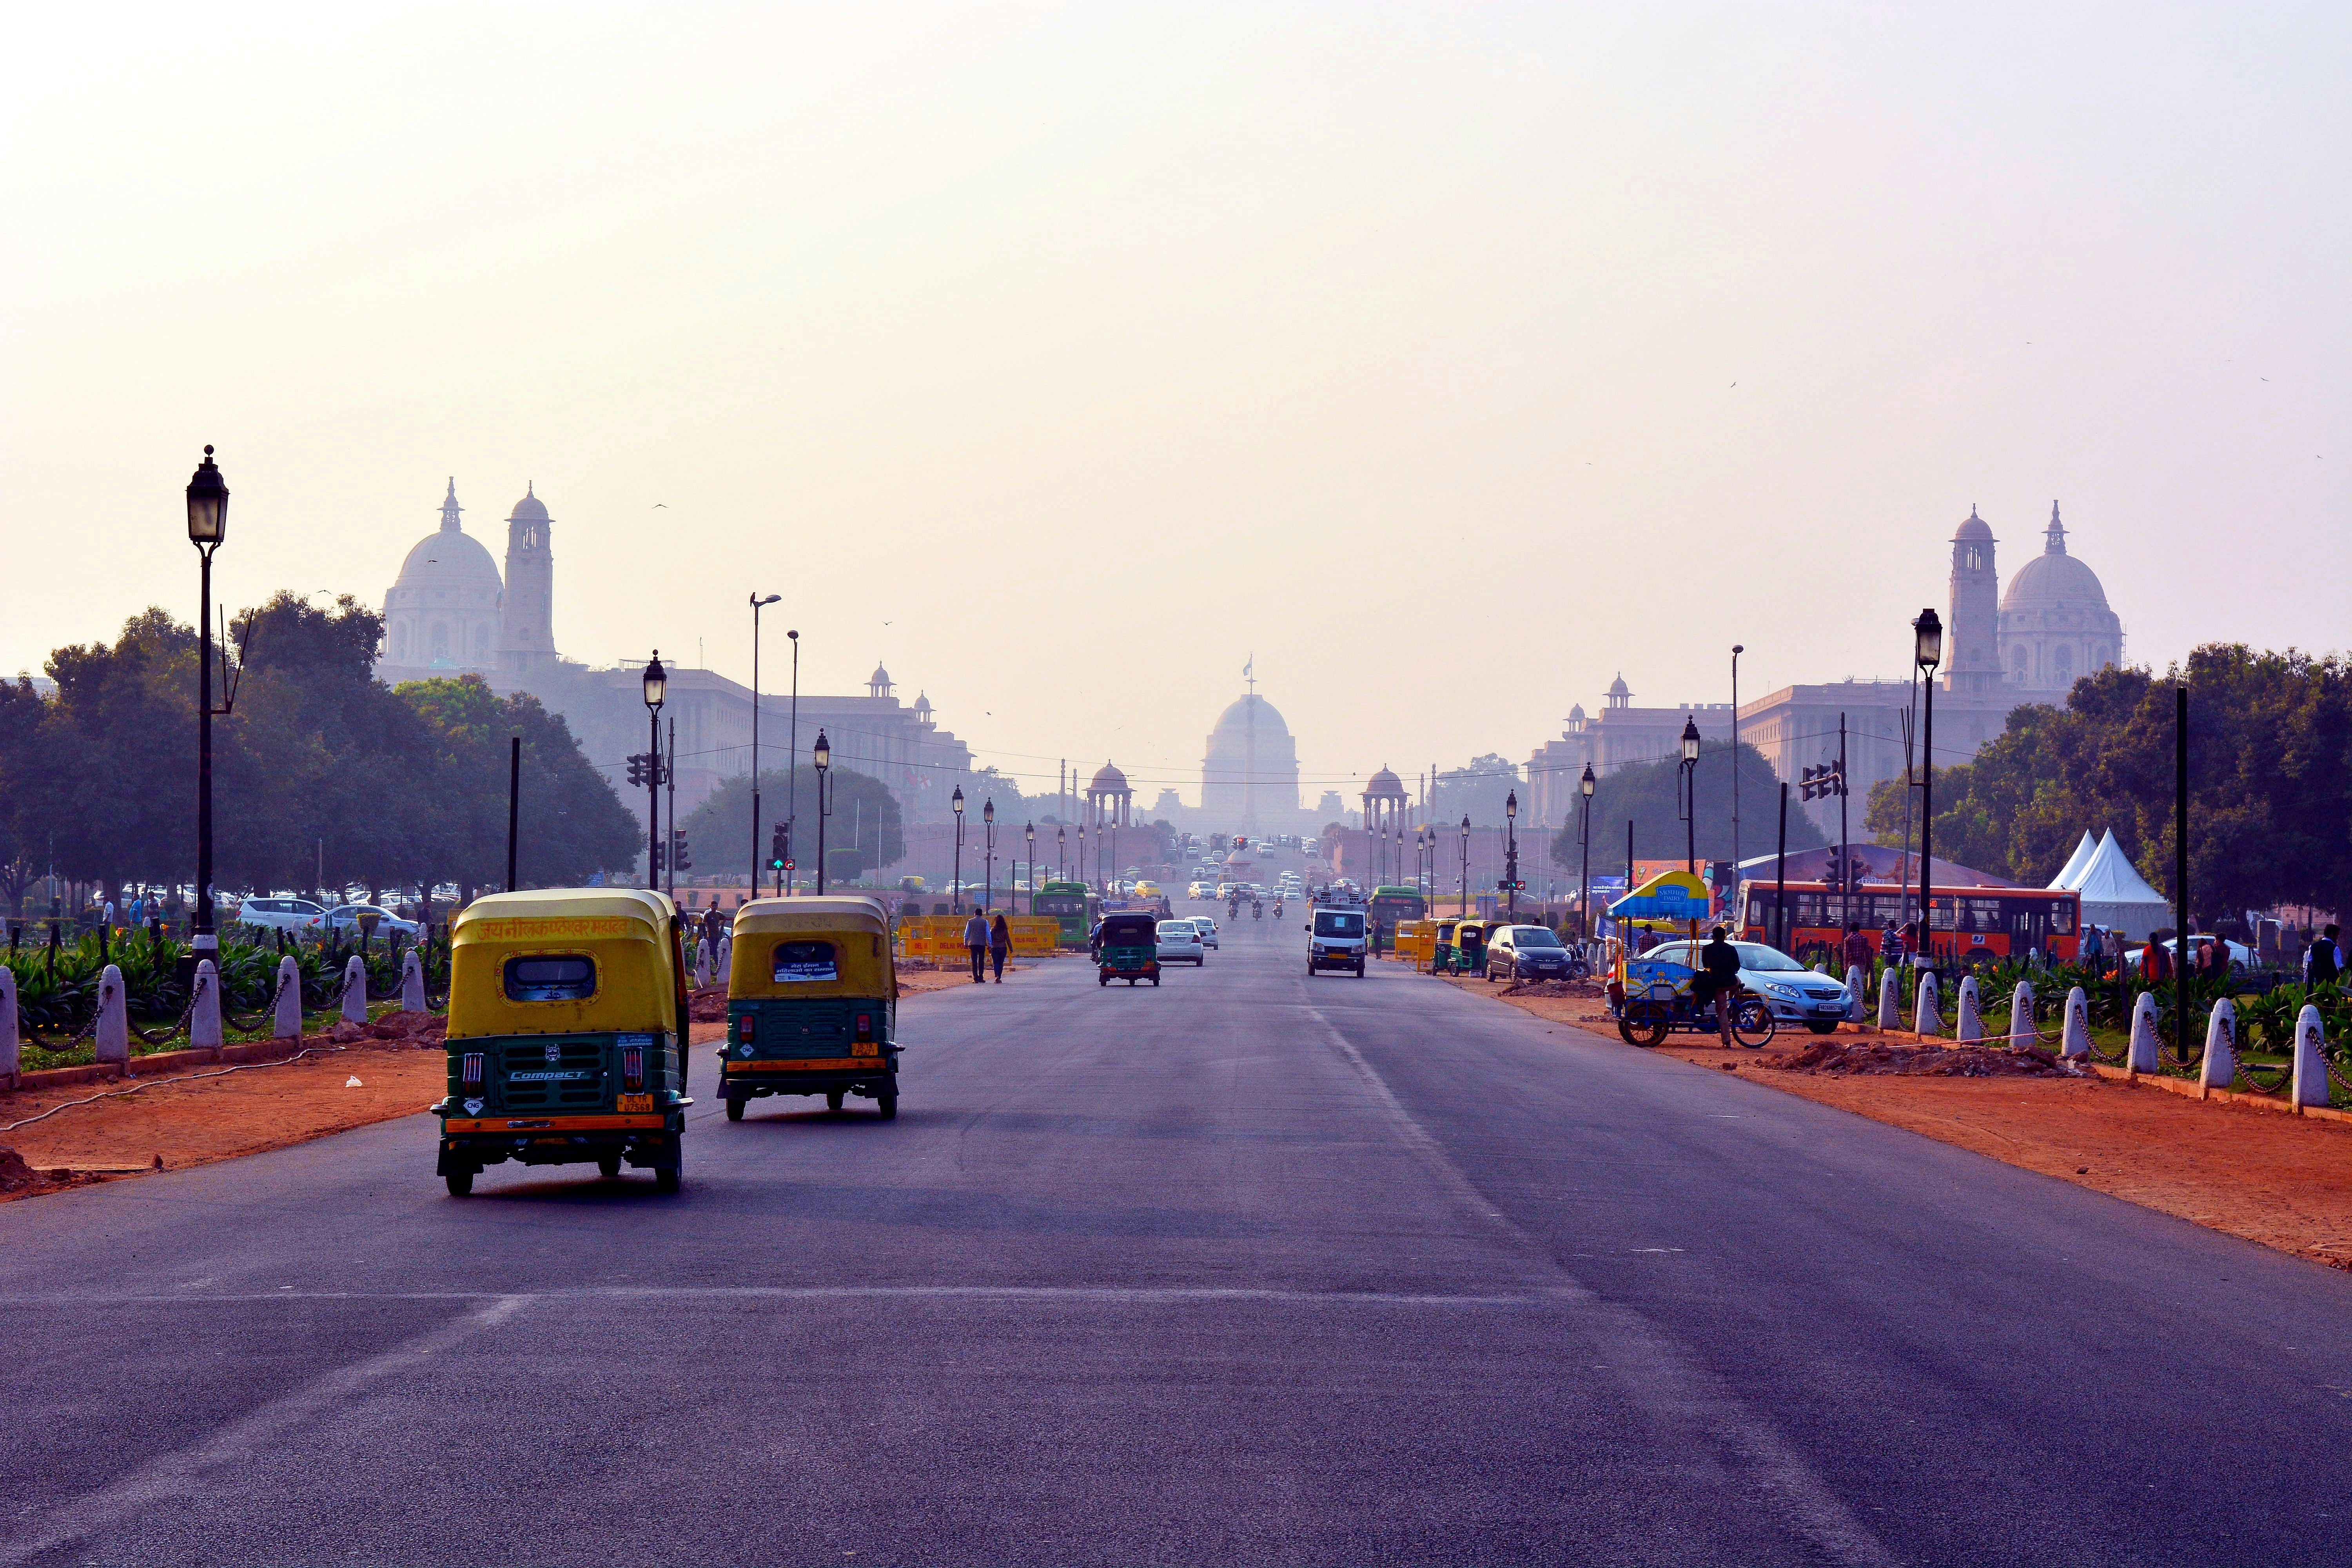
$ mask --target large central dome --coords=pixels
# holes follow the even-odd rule
[[[1234,700],[1223,711],[1207,741],[1202,770],[1202,804],[1218,828],[1258,829],[1263,813],[1267,820],[1284,820],[1298,811],[1298,766],[1294,741],[1282,716],[1265,699],[1252,693]]]
[[[1287,737],[1289,733],[1285,721],[1266,700],[1253,693],[1237,700],[1223,711],[1213,733],[1244,734],[1254,726],[1260,735],[1274,734]]]

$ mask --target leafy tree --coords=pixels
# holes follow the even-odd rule
[[[1475,826],[1500,826],[1504,824],[1507,798],[1520,782],[1518,766],[1498,754],[1488,753],[1473,759],[1466,767],[1439,772],[1433,793],[1432,816],[1434,820],[1457,822],[1466,813]]]
[[[0,896],[6,897],[11,915],[22,918],[26,888],[45,870],[47,818],[43,806],[46,773],[44,738],[48,705],[26,676],[14,682],[0,682]]]
[[[1591,808],[1591,861],[1595,868],[1621,867],[1624,850],[1624,826],[1633,822],[1635,858],[1680,858],[1690,843],[1677,807],[1679,760],[1666,759],[1623,767],[1598,777]],[[1703,747],[1694,775],[1696,848],[1701,861],[1732,858],[1732,752],[1727,746]],[[1738,777],[1743,816],[1740,852],[1748,856],[1769,851],[1778,844],[1778,781],[1769,762],[1751,745],[1738,747]],[[1828,840],[1792,800],[1789,818],[1788,847],[1791,851],[1822,847]],[[1552,839],[1553,863],[1572,868],[1581,864],[1578,820],[1572,820]]]
[[[832,813],[825,828],[829,879],[853,879],[879,866],[895,863],[907,854],[899,805],[884,784],[872,776],[836,766],[829,769]],[[698,872],[742,868],[754,845],[750,779],[743,774],[728,779],[678,824],[692,844]],[[813,765],[803,763],[797,770],[762,769],[759,784],[763,821],[757,826],[758,864],[765,868],[772,825],[786,820],[796,803],[799,814],[793,846],[797,875],[814,868],[817,845],[816,810],[818,774]],[[977,805],[972,805],[968,830],[975,842],[980,827]],[[998,822],[1000,847],[1004,842],[1006,814],[1000,801]]]
[[[114,645],[95,643],[56,649],[47,665],[58,688],[39,743],[46,784],[39,792],[40,807],[58,870],[72,878],[102,883],[110,891],[128,877],[148,881],[187,882],[194,875],[196,636],[158,607],[131,618]]]

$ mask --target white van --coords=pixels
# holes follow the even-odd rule
[[[1310,935],[1307,972],[1310,977],[1324,969],[1351,970],[1358,978],[1365,974],[1368,944],[1365,911],[1356,908],[1315,907],[1307,929]]]
[[[236,917],[239,922],[258,928],[297,932],[316,929],[325,921],[326,909],[311,900],[284,896],[247,898]]]

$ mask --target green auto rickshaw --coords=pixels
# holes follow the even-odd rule
[[[1098,985],[1107,985],[1113,979],[1124,979],[1131,986],[1147,978],[1155,987],[1160,984],[1156,917],[1148,911],[1117,911],[1104,915],[1097,934]]]

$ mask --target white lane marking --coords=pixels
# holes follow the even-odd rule
[[[101,1308],[167,1303],[178,1310],[194,1305],[300,1301],[509,1301],[518,1303],[614,1300],[766,1300],[793,1301],[964,1300],[1140,1305],[1175,1305],[1225,1302],[1351,1306],[1513,1307],[1541,1305],[1582,1295],[1547,1289],[1494,1293],[1398,1292],[1238,1287],[1080,1287],[956,1285],[765,1287],[619,1285],[571,1287],[541,1290],[364,1292],[352,1291],[250,1294],[145,1296],[0,1298],[0,1306]]]
[[[492,1296],[453,1321],[425,1331],[384,1352],[335,1369],[224,1426],[191,1445],[152,1458],[96,1490],[45,1512],[37,1533],[0,1540],[0,1563],[24,1563],[109,1530],[174,1499],[205,1494],[215,1488],[206,1472],[226,1469],[244,1470],[283,1446],[288,1433],[337,1409],[376,1383],[393,1377],[505,1322],[529,1304],[526,1297]],[[259,1300],[298,1300],[275,1292]],[[168,1298],[184,1309],[189,1297]]]

